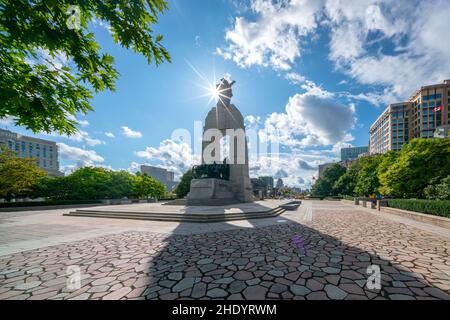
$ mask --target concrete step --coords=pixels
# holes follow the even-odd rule
[[[168,205],[181,206],[185,206],[187,204],[187,200],[183,198],[184,199],[178,199],[167,201],[169,202],[162,203],[162,205]]]
[[[201,222],[205,223],[212,222],[228,221],[253,219],[274,217],[279,215],[286,210],[279,207],[271,210],[259,212],[241,213],[213,214],[209,215],[189,214],[165,213],[135,212],[100,211],[92,210],[79,210],[65,214],[65,216],[84,217],[111,218],[122,219],[144,220],[159,221],[191,222]]]

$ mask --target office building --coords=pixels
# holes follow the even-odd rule
[[[262,181],[262,183],[267,191],[272,191],[274,187],[274,178],[270,176],[263,176],[258,178]]]
[[[450,115],[449,111],[450,101],[450,80],[446,80],[441,83],[422,87],[414,92],[410,99],[405,102],[390,104],[370,127],[369,153],[372,154],[384,153],[390,150],[399,151],[404,144],[415,138],[433,138],[437,127],[444,127],[450,123]]]
[[[253,187],[253,192],[257,195],[260,190],[264,196],[266,196],[272,193],[274,188],[274,181],[273,177],[267,176],[261,176],[263,177],[253,178],[251,179],[252,189]]]
[[[141,165],[141,173],[152,177],[166,186],[166,190],[170,192],[174,190],[177,184],[178,183],[174,181],[174,172],[169,171],[163,168],[145,165]]]
[[[410,133],[410,116],[412,104],[409,102],[403,102],[389,105],[370,128],[370,135],[369,146],[370,154],[378,154],[393,150],[397,151],[401,149],[403,145],[409,141]]]
[[[7,146],[10,150],[14,151],[17,157],[24,158],[32,158],[36,160],[36,165],[46,171],[49,176],[60,176],[64,174],[59,171],[59,156],[58,147],[55,142],[22,135],[6,130],[0,129],[0,144]]]
[[[422,87],[414,92],[410,99],[412,104],[411,121],[412,127],[411,134],[411,138],[432,138],[436,128],[450,123],[450,115],[449,111],[450,101],[450,80],[446,80],[441,83]]]
[[[341,148],[341,161],[354,160],[358,158],[360,154],[363,154],[368,152],[368,147],[366,146],[362,146],[364,147],[353,147]]]

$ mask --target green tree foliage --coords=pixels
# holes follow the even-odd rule
[[[333,196],[337,195],[333,187],[335,183],[341,176],[345,174],[346,170],[347,169],[338,164],[333,164],[326,168],[323,173],[321,177],[317,180],[313,187],[311,191],[313,196],[325,197],[326,196]]]
[[[360,196],[368,196],[371,194],[378,194],[379,190],[380,184],[378,176],[378,167],[382,160],[384,156],[378,156],[364,157],[358,160],[358,164],[359,168],[357,177],[357,181],[354,190],[355,193]]]
[[[335,194],[348,195],[355,195],[355,191],[354,191],[357,181],[358,175],[360,168],[359,161],[355,161],[347,170],[342,176],[340,176],[338,180],[334,183],[333,188]]]
[[[424,197],[424,190],[427,186],[437,184],[450,174],[450,139],[415,139],[403,147],[396,160],[380,177],[380,181],[382,185],[382,191],[386,194],[406,198],[420,198]]]
[[[344,195],[361,196],[366,196],[379,193],[380,185],[379,179],[380,175],[384,174],[396,160],[399,152],[390,151],[385,154],[372,157],[365,157],[355,160],[350,166],[345,174],[336,181],[333,187],[335,193]]]
[[[165,0],[138,0],[128,1],[106,0],[1,0],[0,6],[0,118],[12,116],[16,123],[34,131],[55,131],[72,135],[76,130],[76,122],[75,117],[77,113],[86,113],[92,109],[90,102],[92,91],[114,90],[118,73],[114,67],[114,60],[112,56],[103,52],[89,29],[96,20],[108,24],[115,43],[141,54],[145,57],[148,63],[154,61],[157,65],[165,61],[170,61],[170,56],[161,43],[163,36],[154,34],[153,27],[158,21],[158,16],[168,8]],[[70,5],[76,5],[79,10],[80,24],[76,23],[77,10],[68,11]]]
[[[52,200],[86,200],[131,198],[162,197],[165,192],[165,186],[151,177],[144,175],[133,175],[126,171],[115,171],[99,168],[86,167],[77,170],[68,176],[62,177],[49,178],[42,181],[35,188],[33,195],[36,197],[46,197]]]
[[[450,139],[415,139],[403,147],[399,152],[391,151],[381,155],[364,157],[354,161],[345,174],[334,180],[329,176],[319,179],[313,189],[316,195],[322,196],[339,194],[365,196],[380,193],[384,195],[405,198],[424,198],[445,200],[449,199],[450,189]],[[330,194],[330,184],[334,190]]]
[[[134,184],[133,193],[139,198],[145,198],[149,197],[162,198],[165,193],[165,186],[151,177],[145,174],[141,175],[137,175],[135,179],[136,179],[136,183]]]
[[[190,189],[191,179],[192,181],[193,177],[192,169],[191,169],[184,173],[180,181],[180,182],[175,189],[174,192],[176,194],[177,198],[183,198],[189,193]]]
[[[5,146],[0,145],[0,198],[4,198],[8,202],[15,197],[23,197],[28,196],[38,182],[42,179],[46,177],[47,173],[38,167],[36,166],[35,159],[21,158],[16,157],[15,153]]]
[[[439,184],[435,185],[429,185],[429,186],[425,188],[424,192],[427,199],[448,200],[450,200],[450,176],[445,177],[447,178],[442,179],[442,180]]]

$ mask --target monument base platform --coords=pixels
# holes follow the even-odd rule
[[[232,190],[232,186],[230,181],[220,179],[212,178],[208,178],[204,179],[193,179],[191,182],[189,195],[188,193],[187,198],[187,206],[224,206],[239,203],[241,202],[236,198]]]
[[[281,206],[288,201],[270,200],[267,201],[261,201],[223,206],[191,206],[163,205],[163,203],[151,203],[97,207],[93,208],[80,209],[63,215],[73,217],[83,217],[102,218],[125,219],[163,221],[190,222],[199,223],[222,222],[228,221],[267,218],[275,217],[286,211]]]

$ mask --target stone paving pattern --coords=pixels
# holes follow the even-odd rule
[[[400,223],[390,221],[337,202],[309,202],[302,205],[302,211],[307,210],[311,218],[301,222],[289,221],[268,226],[188,235],[169,235],[152,232],[133,231],[110,235],[17,253],[0,257],[0,299],[219,299],[296,299],[301,300],[344,299],[450,299],[450,243],[449,239]],[[382,272],[382,290],[369,290],[366,285],[367,277],[367,267],[373,264],[379,265]],[[73,264],[81,267],[82,285],[80,289],[74,291],[67,288],[66,269]],[[292,242],[293,235],[300,235],[304,240],[306,255],[302,255]]]

